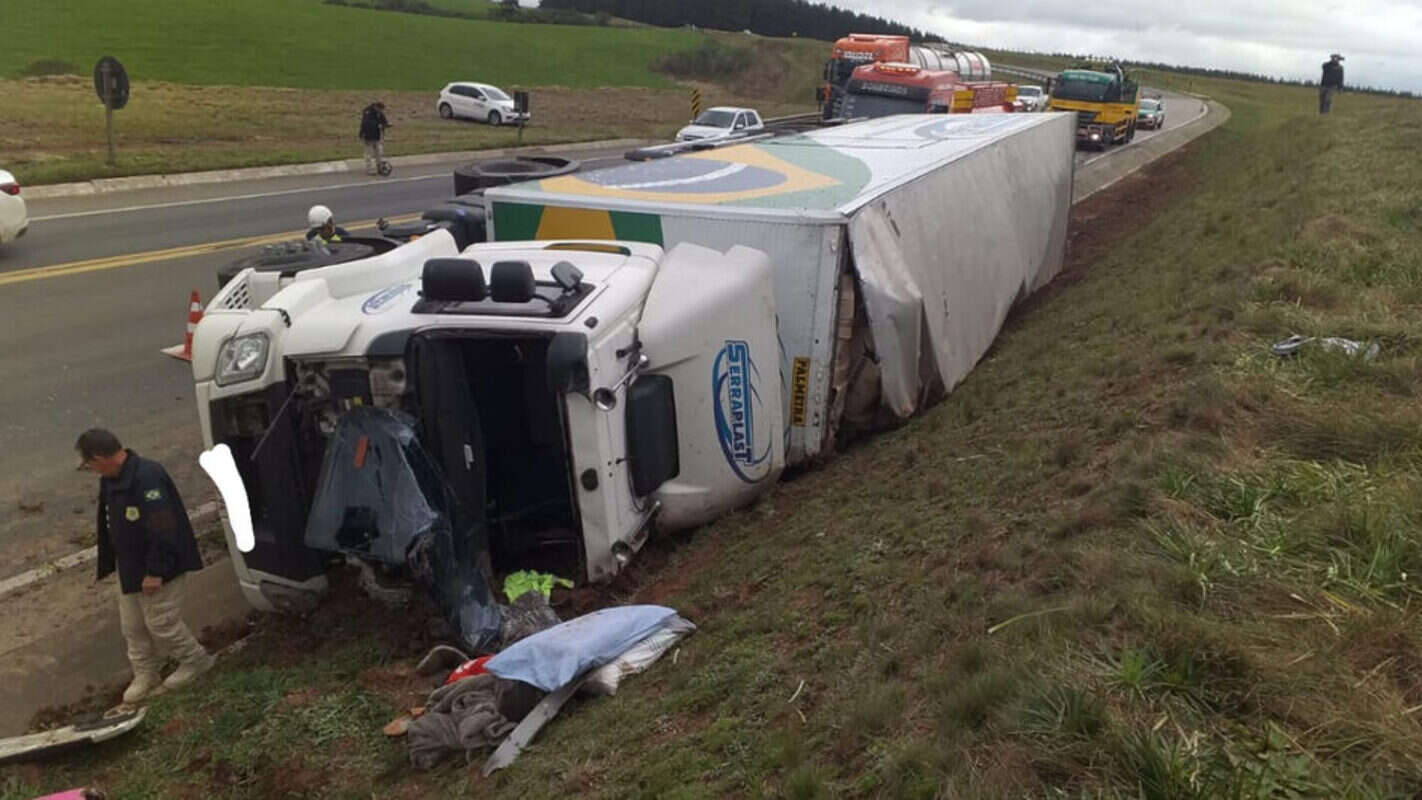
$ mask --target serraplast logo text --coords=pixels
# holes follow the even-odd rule
[[[769,475],[771,444],[768,439],[762,447],[757,446],[756,416],[763,410],[756,386],[759,376],[746,341],[727,340],[714,360],[712,377],[716,431],[721,448],[729,466],[741,480],[754,484]]]

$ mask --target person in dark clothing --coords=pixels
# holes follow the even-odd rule
[[[83,432],[76,443],[81,468],[101,475],[97,525],[97,580],[118,571],[120,622],[134,676],[122,699],[129,704],[187,684],[213,666],[214,659],[191,634],[181,616],[185,573],[202,569],[202,561],[191,524],[175,485],[163,467],[123,447],[111,431],[96,428]],[[163,649],[179,661],[178,669],[164,681],[159,678]]]
[[[1322,73],[1319,94],[1319,114],[1325,114],[1330,112],[1334,93],[1343,91],[1344,79],[1344,70],[1342,64],[1344,57],[1339,54],[1335,53],[1330,56],[1330,60],[1322,64]]]
[[[367,106],[362,112],[359,136],[364,143],[367,174],[376,175],[384,163],[383,150],[383,131],[391,126],[384,112],[385,106],[383,102],[377,101]]]
[[[325,205],[314,205],[308,212],[308,222],[310,226],[305,238],[309,241],[319,239],[321,244],[342,241],[350,238],[350,234],[343,228],[335,225],[333,213]]]

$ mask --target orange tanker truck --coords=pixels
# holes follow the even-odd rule
[[[835,42],[824,70],[825,85],[818,92],[825,119],[839,117],[846,87],[856,69],[865,65],[882,62],[892,62],[910,65],[933,71],[952,71],[965,82],[988,81],[991,77],[991,65],[984,55],[971,51],[955,50],[945,44],[911,45],[907,36],[851,33]]]
[[[931,70],[905,63],[882,62],[862,65],[853,71],[844,88],[838,118],[869,118],[906,113],[945,113],[1012,112],[1016,97],[1016,87],[1009,83],[988,81],[965,81],[955,72],[944,70]]]

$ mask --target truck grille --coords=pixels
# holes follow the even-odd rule
[[[1094,123],[1097,117],[1097,112],[1089,111],[1077,111],[1078,125],[1088,125]]]

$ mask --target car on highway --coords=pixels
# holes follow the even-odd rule
[[[695,141],[733,136],[742,136],[764,132],[765,126],[757,111],[749,108],[723,107],[713,107],[704,111],[676,134],[675,140],[679,142]]]
[[[21,193],[20,186],[12,174],[4,170],[0,170],[0,244],[13,241],[26,233],[28,225],[27,207]]]
[[[1165,120],[1165,108],[1161,98],[1141,98],[1137,123],[1138,128],[1158,130],[1163,127]]]
[[[437,100],[437,111],[443,119],[466,118],[486,122],[491,125],[499,125],[528,120],[532,117],[529,112],[517,113],[514,99],[501,89],[489,84],[473,82],[451,82],[442,89]]]
[[[1047,98],[1041,87],[1033,85],[1018,85],[1017,90],[1017,98],[1014,104],[1017,110],[1023,112],[1034,112],[1043,110]]]

